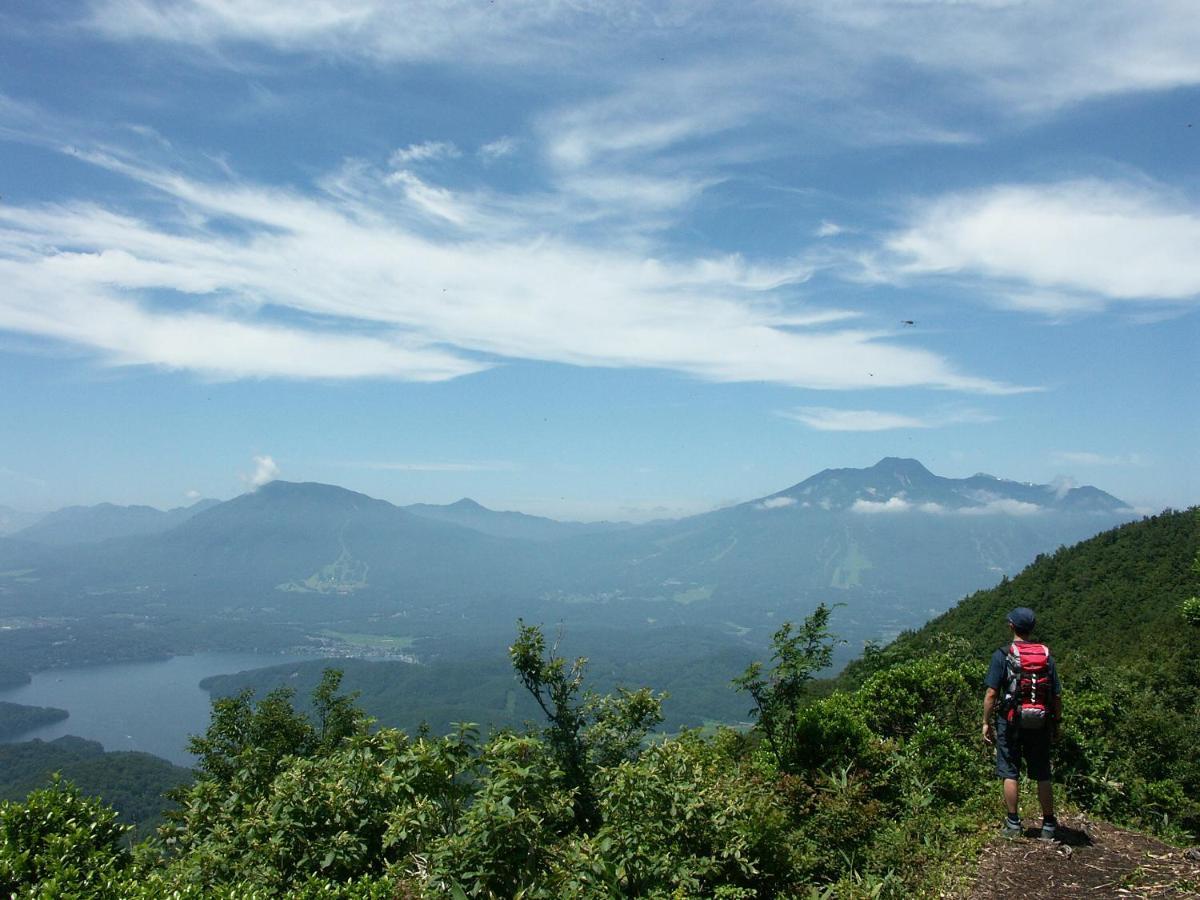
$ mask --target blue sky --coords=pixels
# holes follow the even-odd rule
[[[1191,2],[1053,2],[642,3],[143,0],[6,5],[0,30],[0,504],[33,510],[100,501],[176,506],[196,496],[228,497],[267,477],[334,482],[397,502],[447,502],[467,494],[490,506],[583,519],[676,516],[773,492],[829,466],[868,466],[884,455],[916,456],[937,473],[1093,483],[1144,509],[1199,503],[1200,397],[1200,21]]]

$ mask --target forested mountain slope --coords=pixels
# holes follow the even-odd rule
[[[869,658],[852,663],[846,670],[846,683],[852,683],[883,662],[909,657],[925,648],[940,646],[949,638],[962,639],[982,660],[1007,640],[1006,614],[1015,607],[1028,606],[1037,612],[1037,638],[1049,644],[1065,671],[1080,659],[1103,660],[1162,669],[1170,660],[1197,665],[1196,636],[1181,626],[1179,608],[1186,598],[1199,592],[1194,564],[1200,549],[1200,509],[1164,513],[1109,530],[1079,544],[1040,556],[1018,575],[992,589],[976,592],[917,630],[903,634],[875,660]]]
[[[101,744],[68,734],[49,742],[38,740],[0,745],[0,800],[19,800],[33,790],[49,785],[56,774],[73,783],[86,793],[99,796],[118,811],[121,822],[135,826],[137,837],[149,837],[161,822],[163,813],[169,804],[164,795],[170,790],[192,782],[192,772],[151,754],[128,751],[105,751]]]

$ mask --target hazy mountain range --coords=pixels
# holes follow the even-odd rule
[[[24,518],[33,520],[21,528],[8,532],[13,538],[44,544],[59,545],[100,541],[112,538],[163,532],[175,527],[196,514],[219,504],[216,499],[202,499],[188,506],[174,508],[166,511],[143,505],[122,506],[106,503],[90,506],[71,506],[40,516],[24,514]]]
[[[170,512],[108,505],[64,510],[0,541],[0,570],[22,572],[20,584],[0,578],[0,596],[54,598],[57,606],[73,595],[101,596],[136,591],[159,606],[199,610],[282,607],[305,598],[340,597],[400,611],[431,628],[448,620],[511,622],[516,614],[615,622],[725,622],[734,630],[755,627],[818,599],[841,600],[864,631],[915,625],[967,593],[1017,572],[1040,552],[1070,544],[1133,516],[1126,503],[1094,487],[1060,488],[1009,481],[983,474],[959,480],[935,476],[915,460],[888,458],[867,469],[830,469],[772,495],[697,516],[638,525],[565,523],[515,512],[495,512],[467,499],[451,504],[401,507],[335,486],[277,481],[226,502],[205,501]]]

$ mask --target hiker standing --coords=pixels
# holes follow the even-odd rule
[[[1031,641],[1036,616],[1031,609],[1020,607],[1010,612],[1007,621],[1014,638],[1009,646],[1000,648],[993,654],[987,675],[983,709],[983,741],[996,744],[996,772],[1003,781],[1003,792],[1007,813],[1002,833],[1007,837],[1018,837],[1022,831],[1018,808],[1020,767],[1023,759],[1030,777],[1036,780],[1043,819],[1041,834],[1042,839],[1054,839],[1056,831],[1051,775],[1050,744],[1058,739],[1061,716],[1061,689],[1054,661],[1047,646]]]

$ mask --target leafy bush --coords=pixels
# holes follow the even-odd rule
[[[49,788],[32,791],[23,803],[0,802],[0,893],[9,896],[84,897],[120,897],[120,873],[129,862],[129,856],[121,846],[121,838],[129,828],[118,823],[116,812],[96,799],[82,797],[73,785],[56,780]]]
[[[574,816],[571,793],[562,787],[562,772],[556,766],[548,746],[534,737],[501,733],[487,744],[480,759],[483,773],[472,803],[458,820],[454,833],[432,843],[430,850],[431,884],[441,889],[456,883],[470,897],[518,897],[553,896],[545,891],[546,877],[563,835],[570,831]]]
[[[912,736],[922,722],[930,719],[961,738],[974,738],[985,671],[982,664],[971,655],[952,649],[923,656],[883,669],[868,678],[856,696],[866,722],[875,733],[886,738],[906,738]]]
[[[1196,596],[1192,596],[1184,600],[1181,606],[1181,613],[1185,621],[1194,626],[1200,627],[1200,597]]]
[[[651,746],[636,760],[625,762],[605,773],[599,796],[604,822],[592,846],[601,850],[609,865],[601,869],[601,878],[587,872],[565,879],[573,891],[610,883],[620,896],[640,896],[681,891],[687,896],[710,896],[723,888],[729,897],[734,887],[772,892],[789,874],[788,814],[772,784],[745,771],[711,742],[700,739],[695,733],[686,733],[679,738]]]
[[[832,771],[848,766],[875,768],[884,765],[884,753],[879,739],[867,725],[860,703],[849,695],[839,693],[803,706],[797,712],[795,718],[795,739],[789,755],[782,767],[787,771],[812,778],[819,770]]]

